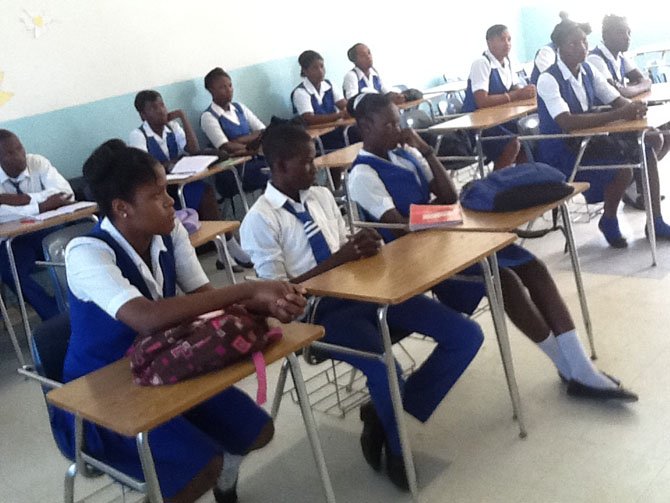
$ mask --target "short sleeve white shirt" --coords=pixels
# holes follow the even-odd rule
[[[235,107],[230,103],[227,111],[215,103],[211,103],[211,107],[217,115],[216,116],[207,110],[201,114],[200,121],[201,128],[210,142],[215,148],[219,148],[229,141],[217,117],[221,115],[235,124],[239,125],[239,121]],[[240,107],[244,116],[249,124],[251,131],[259,131],[265,129],[264,123],[247,107],[243,104],[237,103]]]
[[[287,280],[301,275],[314,268],[317,264],[302,223],[298,218],[282,207],[287,201],[298,211],[304,211],[305,204],[313,220],[319,227],[332,253],[338,251],[347,240],[347,229],[343,218],[331,192],[327,188],[315,186],[299,193],[300,201],[295,202],[268,182],[265,192],[255,203],[243,220],[240,232],[242,248],[251,256],[257,274],[260,278]]]
[[[110,246],[101,240],[90,237],[80,237],[72,240],[67,246],[65,257],[68,285],[74,295],[80,300],[94,303],[115,319],[118,310],[129,301],[142,296],[141,292],[124,277],[116,262],[116,255]],[[187,231],[179,221],[175,219],[175,226],[170,235],[173,243],[177,278],[177,284],[182,291],[191,292],[207,284],[209,280],[203,270],[191,245]],[[159,262],[159,254],[166,249],[162,237],[154,236],[150,245],[151,269],[143,260],[107,217],[101,223],[101,228],[109,233],[112,237],[129,256],[141,274],[154,300],[162,298],[164,279]]]
[[[293,94],[293,103],[299,115],[302,115],[306,113],[314,113],[310,97],[315,96],[318,103],[321,104],[327,91],[332,88],[334,101],[336,103],[344,98],[341,93],[337,88],[333,87],[326,81],[322,81],[318,91],[316,89],[307,77],[303,77],[302,82],[303,85],[296,88]]]
[[[369,69],[370,76],[368,78],[360,68],[355,67],[346,73],[344,78],[343,85],[344,97],[348,100],[355,96],[361,92],[371,92],[376,93],[378,92],[374,86],[372,77],[377,76],[381,85],[381,94],[387,94],[390,90],[385,85],[374,68]],[[359,82],[362,78],[365,84],[363,89],[359,91]]]
[[[597,47],[601,50],[606,59],[613,65],[616,75],[616,80],[623,83],[625,75],[638,68],[632,59],[620,52],[616,59],[602,41]],[[604,76],[606,80],[611,80],[612,76],[606,61],[603,58],[596,54],[589,54],[586,59],[587,63],[589,63],[594,70],[599,72]],[[622,63],[623,65],[624,74],[622,75],[621,73]]]
[[[538,51],[534,60],[535,65],[541,73],[545,71],[554,64],[556,63],[557,54],[555,50],[549,45],[545,45]]]
[[[476,59],[472,64],[469,78],[470,78],[473,93],[480,90],[489,92],[489,81],[491,72],[496,68],[499,72],[501,79],[506,88],[509,89],[514,85],[519,85],[519,80],[511,65],[509,58],[505,58],[503,66],[487,49],[484,55]]]
[[[184,155],[186,144],[186,136],[178,121],[174,120],[169,122],[167,126],[163,128],[162,134],[159,135],[154,132],[146,121],[138,128],[130,132],[128,145],[132,147],[148,152],[147,143],[147,139],[140,129],[141,128],[145,132],[147,137],[153,137],[156,141],[168,159],[169,157],[169,150],[167,140],[170,128],[174,132],[176,141],[178,148],[178,155]]]
[[[393,200],[382,180],[374,169],[369,164],[359,163],[354,165],[348,178],[348,189],[353,200],[378,220],[388,211],[395,208]],[[428,163],[417,149],[406,145],[402,147],[417,160],[425,179],[430,183],[433,178],[433,173]],[[396,155],[393,151],[389,151],[389,161],[398,168],[412,171],[419,183],[419,177],[413,164],[405,158]],[[361,148],[360,155],[378,157]]]
[[[569,105],[561,95],[558,82],[551,74],[546,72],[541,74],[538,80],[537,87],[538,96],[544,101],[548,111],[553,118],[563,113],[570,112]],[[584,112],[588,112],[588,100],[583,81],[585,71],[582,66],[576,78],[559,57],[557,64],[562,74],[563,78],[569,81],[573,90],[580,103],[581,107]],[[594,80],[594,89],[595,95],[603,103],[608,104],[612,102],[621,95],[615,88],[610,85],[600,72],[593,70]]]

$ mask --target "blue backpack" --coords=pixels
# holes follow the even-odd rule
[[[521,164],[495,171],[483,179],[474,180],[466,184],[462,189],[460,199],[461,205],[465,208],[478,211],[499,212],[515,211],[559,200],[567,196],[573,192],[573,188],[565,182],[565,177],[563,173],[547,164],[534,162]]]

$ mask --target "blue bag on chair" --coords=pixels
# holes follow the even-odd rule
[[[466,184],[461,191],[460,202],[464,208],[479,211],[499,212],[514,211],[535,206],[562,199],[573,192],[573,188],[565,182],[565,175],[558,170],[546,164],[534,162],[521,164],[495,171],[483,179],[474,180]]]

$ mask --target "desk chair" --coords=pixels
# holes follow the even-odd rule
[[[68,314],[63,313],[39,325],[33,332],[30,349],[35,366],[24,366],[17,371],[21,374],[41,384],[44,395],[52,389],[62,387],[63,365],[70,337],[70,322]],[[96,459],[87,459],[82,476],[89,478],[96,477],[105,473],[121,484],[123,492],[128,487],[145,494],[145,483],[129,477],[101,461]],[[65,473],[64,492],[64,503],[74,503],[74,482],[78,471],[76,461],[68,455],[68,447],[60,442],[58,436],[54,434],[54,439],[60,452],[72,462]],[[52,421],[52,406],[47,403],[45,399],[50,421]]]

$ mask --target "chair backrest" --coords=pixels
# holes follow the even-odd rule
[[[95,224],[93,221],[86,221],[62,228],[47,235],[42,242],[43,253],[46,261],[61,264],[63,266],[49,266],[48,270],[53,283],[57,304],[60,312],[66,312],[68,308],[67,299],[68,299],[66,274],[64,265],[65,259],[65,249],[70,240],[76,237],[87,234]]]
[[[34,363],[36,372],[43,377],[59,382],[63,381],[63,365],[69,342],[71,330],[69,315],[66,313],[62,313],[42,323],[33,330],[31,348],[30,348]]]

